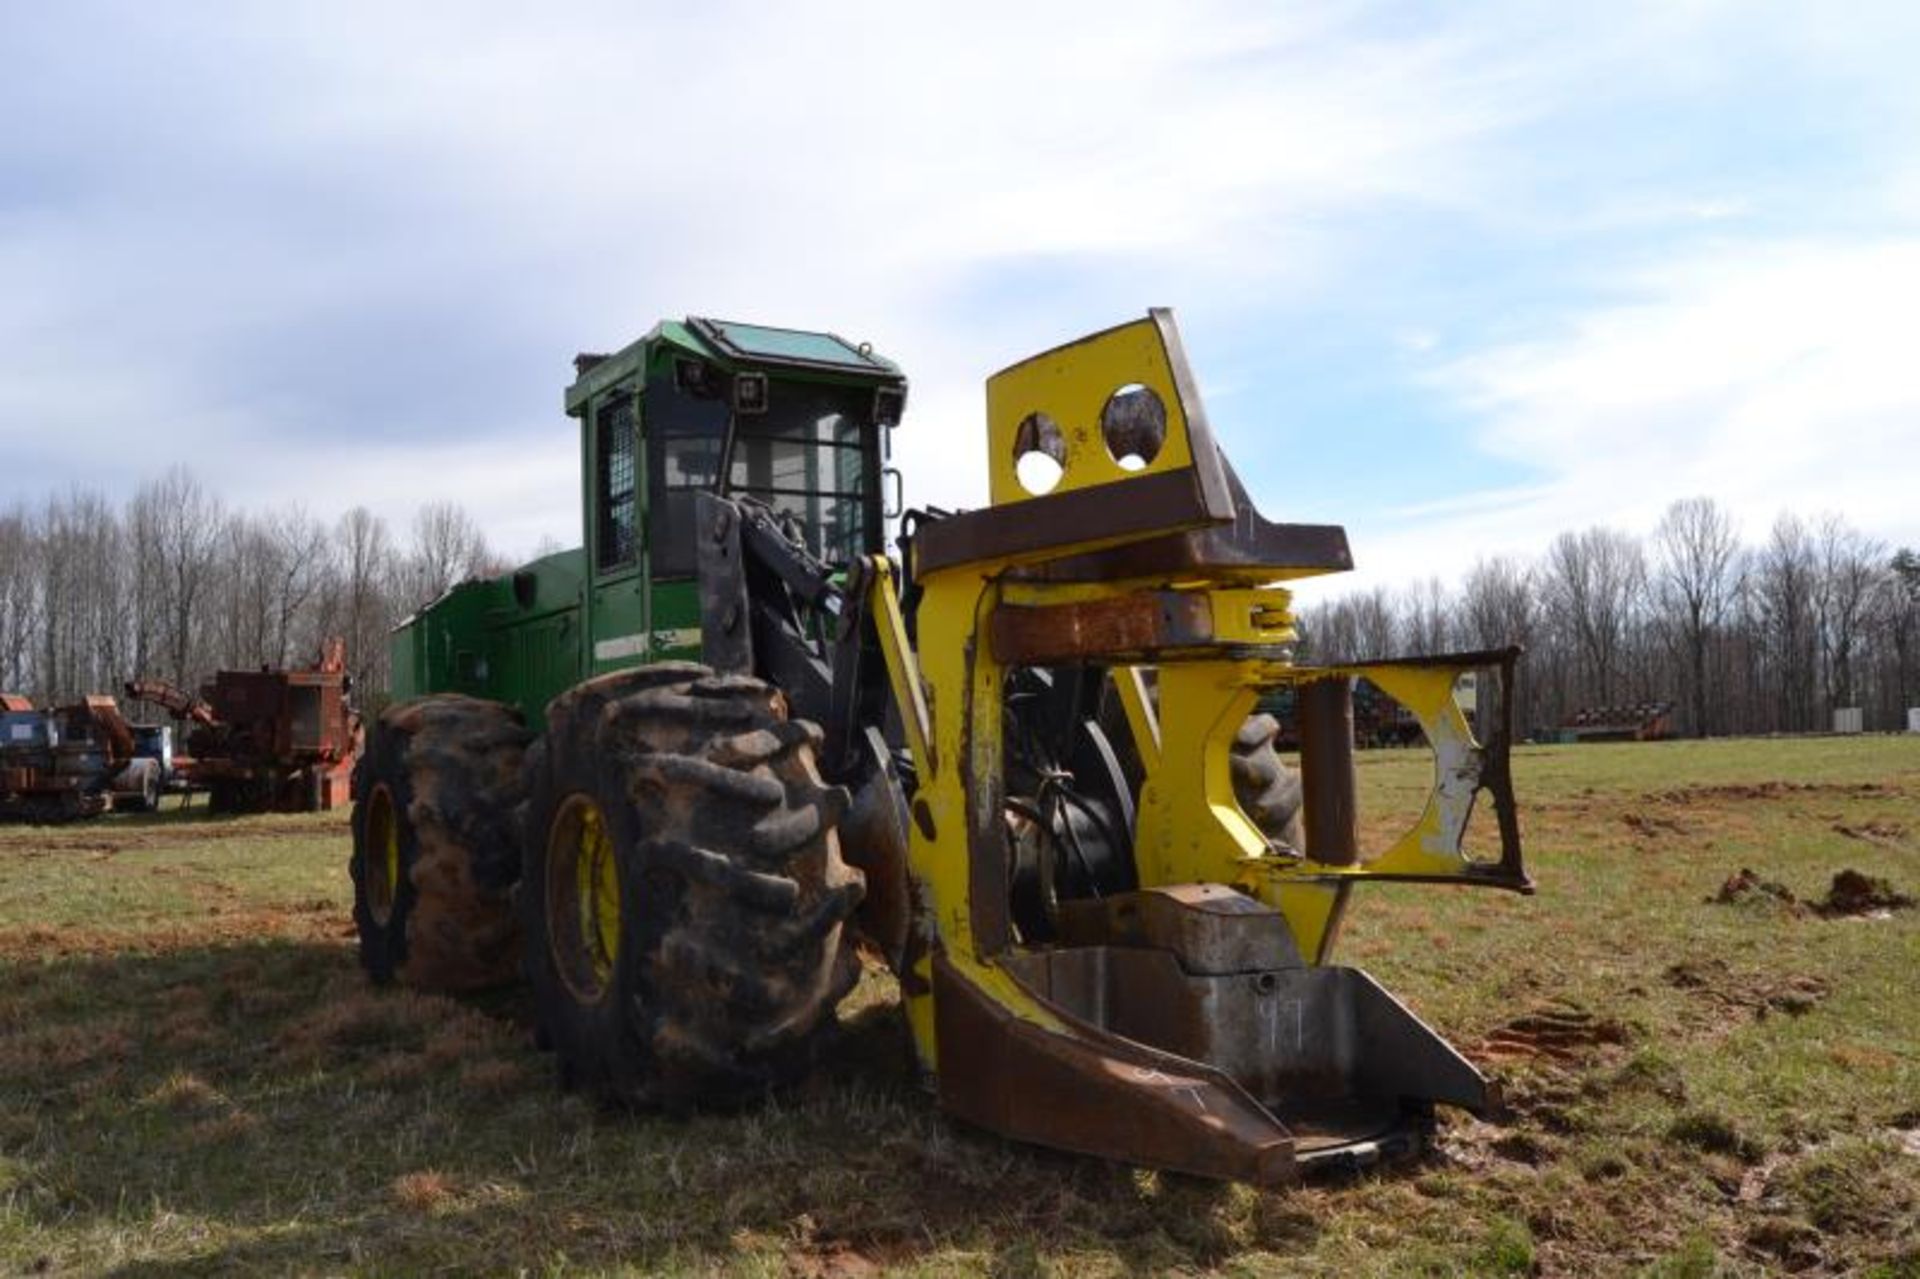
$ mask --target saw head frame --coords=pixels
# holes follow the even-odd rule
[[[1147,1164],[1265,1183],[1287,1179],[1312,1162],[1364,1162],[1415,1142],[1435,1101],[1484,1109],[1492,1090],[1472,1065],[1363,973],[1329,965],[1353,886],[1373,879],[1465,884],[1528,892],[1507,762],[1515,650],[1321,667],[1297,665],[1288,581],[1352,567],[1343,529],[1269,522],[1256,511],[1214,439],[1170,312],[1161,309],[996,373],[987,386],[991,506],[926,523],[907,548],[915,606],[911,640],[891,562],[876,556],[855,574],[862,613],[872,618],[915,771],[908,864],[916,908],[900,972],[918,1054],[952,1112],[1018,1138]],[[1061,904],[1059,937],[1022,937],[1009,906],[1011,864],[1005,748],[1008,676],[1023,668],[1101,668],[1119,699],[1139,772],[1131,891]],[[1379,856],[1360,857],[1353,768],[1352,688],[1366,679],[1417,718],[1435,758],[1434,786],[1418,821]],[[1239,807],[1228,770],[1233,739],[1263,694],[1290,688],[1298,709],[1305,808],[1302,847],[1277,846]],[[1492,856],[1470,854],[1466,827],[1482,792],[1492,797],[1498,839]],[[1022,460],[1039,453],[1058,467],[1050,485],[1022,473]]]

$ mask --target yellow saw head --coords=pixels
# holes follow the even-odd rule
[[[1436,1102],[1484,1109],[1491,1087],[1472,1065],[1362,971],[1329,963],[1353,887],[1371,879],[1470,884],[1527,892],[1507,766],[1513,650],[1321,667],[1297,665],[1288,581],[1352,567],[1343,529],[1269,522],[1257,512],[1214,439],[1170,312],[1158,311],[1030,358],[987,381],[990,507],[921,523],[908,540],[904,589],[883,557],[856,573],[855,598],[875,624],[912,764],[907,877],[912,908],[895,953],[918,1054],[953,1114],[1023,1140],[1192,1173],[1271,1184],[1316,1164],[1358,1164],[1417,1146]],[[1435,759],[1434,785],[1419,820],[1380,855],[1360,856],[1354,781],[1353,688],[1363,678],[1417,718]],[[1281,826],[1250,810],[1239,774],[1281,780],[1247,726],[1260,698],[1278,693],[1292,705],[1300,748],[1297,813]],[[1491,859],[1466,854],[1464,832],[1482,792],[1491,797],[1499,838]]]

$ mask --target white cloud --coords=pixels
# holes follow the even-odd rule
[[[218,34],[190,40],[169,17],[121,37],[153,48],[116,75],[54,90],[40,127],[68,134],[72,155],[103,149],[92,198],[13,223],[0,335],[31,334],[34,344],[0,347],[0,431],[89,437],[96,465],[75,472],[136,477],[158,418],[173,458],[193,459],[235,499],[269,504],[294,494],[323,511],[406,488],[386,478],[412,464],[422,493],[465,500],[486,525],[575,538],[575,486],[547,458],[474,484],[476,468],[524,446],[573,457],[568,426],[553,409],[571,351],[629,341],[661,316],[695,311],[837,328],[902,359],[915,379],[913,414],[899,441],[915,499],[956,506],[984,497],[980,380],[1005,362],[1159,302],[1224,314],[1333,284],[1354,247],[1344,216],[1401,202],[1456,200],[1475,140],[1511,120],[1509,83],[1469,73],[1470,43],[1455,36],[1369,35],[1364,9],[1290,16],[1238,5],[978,6],[947,12],[858,4],[822,11],[743,6],[646,12],[621,4],[539,13],[511,6],[366,8],[332,3],[234,14]],[[313,421],[341,385],[502,380],[507,373],[473,328],[398,329],[384,350],[345,337],[390,325],[436,298],[455,299],[528,341],[511,390],[468,422],[474,444],[438,434],[439,455],[387,445],[419,419],[352,400],[346,422]],[[305,365],[264,390],[234,352],[282,333]],[[89,383],[143,412],[103,412],[71,391]],[[343,441],[339,463],[289,471],[285,457],[327,457],[319,434]],[[123,170],[103,161],[109,141],[134,156]]]
[[[571,5],[560,11],[502,4],[371,6],[334,1],[229,10],[219,21],[137,10],[43,40],[39,96],[8,116],[26,122],[0,143],[57,158],[76,174],[10,209],[0,180],[0,501],[10,460],[57,448],[69,477],[130,483],[173,460],[190,460],[234,502],[298,501],[326,514],[363,501],[401,523],[415,500],[457,499],[508,549],[578,536],[573,432],[557,406],[573,350],[613,346],[687,310],[833,328],[902,360],[915,384],[900,447],[911,500],[957,506],[984,498],[981,378],[1010,360],[1161,302],[1216,332],[1240,324],[1288,340],[1276,317],[1333,328],[1377,304],[1397,367],[1445,364],[1432,393],[1469,408],[1485,429],[1472,443],[1537,474],[1523,488],[1366,520],[1371,492],[1357,468],[1349,521],[1362,562],[1381,577],[1450,570],[1483,550],[1529,550],[1568,522],[1644,519],[1671,495],[1723,491],[1759,518],[1819,482],[1862,523],[1890,502],[1882,464],[1856,507],[1838,453],[1911,442],[1893,337],[1914,318],[1884,272],[1911,272],[1895,241],[1795,240],[1688,255],[1606,286],[1612,302],[1568,303],[1553,254],[1582,236],[1765,231],[1794,175],[1691,174],[1684,148],[1640,183],[1617,180],[1668,140],[1664,116],[1607,131],[1653,85],[1709,118],[1748,119],[1713,97],[1809,50],[1865,95],[1821,100],[1874,113],[1861,145],[1911,136],[1912,108],[1903,43],[1823,15],[1754,21],[1746,6],[1648,6],[1627,14],[1494,6],[1432,19],[1366,6],[978,4],[955,10],[856,2],[832,7]],[[1382,304],[1408,285],[1381,266],[1409,219],[1442,260],[1479,234],[1510,235],[1565,324],[1533,342],[1486,346],[1471,269],[1412,290],[1437,313]],[[1257,367],[1227,368],[1194,343],[1210,395],[1266,383]],[[1881,208],[1920,208],[1905,153],[1887,158]]]
[[[1644,534],[1672,500],[1703,493],[1726,505],[1757,539],[1784,506],[1808,515],[1836,511],[1871,534],[1910,544],[1920,541],[1920,381],[1911,340],[1920,330],[1920,236],[1867,240],[1733,241],[1632,274],[1614,284],[1619,300],[1570,316],[1548,337],[1481,350],[1443,365],[1433,383],[1478,418],[1480,447],[1537,474],[1523,487],[1460,494],[1402,509],[1394,527],[1355,540],[1367,581],[1403,581],[1434,572],[1451,579],[1484,553],[1536,554],[1559,531],[1603,522]]]

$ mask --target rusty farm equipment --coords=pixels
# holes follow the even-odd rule
[[[150,811],[156,807],[163,782],[161,764],[139,750],[135,729],[125,721],[112,697],[90,696],[52,709],[36,710],[26,697],[0,694],[0,818],[45,822],[66,821],[96,816],[111,809]]]
[[[888,440],[906,405],[906,380],[890,361],[831,335],[702,319],[665,323],[613,356],[580,356],[565,407],[580,423],[585,545],[453,590],[394,632],[395,692],[356,771],[352,873],[362,961],[375,980],[467,989],[523,976],[564,1080],[626,1104],[673,1107],[748,1100],[804,1073],[858,971],[851,940],[862,934],[897,976],[918,1069],[950,1114],[1021,1140],[1190,1173],[1268,1183],[1418,1149],[1437,1103],[1484,1109],[1493,1089],[1473,1065],[1365,973],[1333,962],[1342,918],[1372,882],[1456,883],[1528,893],[1507,766],[1512,651],[1317,667],[1297,665],[1289,582],[1352,567],[1342,528],[1268,522],[1216,444],[1170,313],[1157,312],[1012,365],[986,383],[990,505],[970,512],[905,512],[896,559],[888,553]],[[1356,813],[1353,687],[1363,678],[1406,709],[1435,758],[1434,787],[1419,818],[1389,846],[1362,850]],[[1284,687],[1297,705],[1301,773],[1282,764],[1257,699]],[[1484,855],[1467,851],[1466,823],[1485,794],[1498,831]]]
[[[184,753],[173,756],[172,771],[178,789],[207,792],[213,812],[324,811],[345,804],[362,737],[359,716],[352,704],[342,647],[332,640],[314,666],[299,669],[221,670],[194,695],[160,679],[140,678],[126,683],[127,697],[155,704],[189,726]]]

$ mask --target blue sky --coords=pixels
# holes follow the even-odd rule
[[[1674,497],[1713,494],[1757,537],[1781,508],[1839,512],[1885,540],[1920,544],[1920,379],[1909,346],[1920,325],[1920,8],[1909,5],[1011,5],[921,6],[358,4],[243,6],[0,6],[0,504],[82,481],[120,495],[173,461],[187,461],[232,503],[261,507],[296,501],[325,516],[364,501],[402,525],[417,500],[461,501],[510,553],[578,537],[573,442],[558,401],[575,350],[616,348],[662,317],[695,312],[836,330],[896,356],[915,380],[903,451],[912,499],[952,506],[985,500],[980,379],[1019,356],[1164,303],[1176,308],[1217,430],[1267,515],[1347,524],[1366,581],[1457,576],[1480,554],[1535,551],[1559,529],[1603,522],[1644,532]]]

